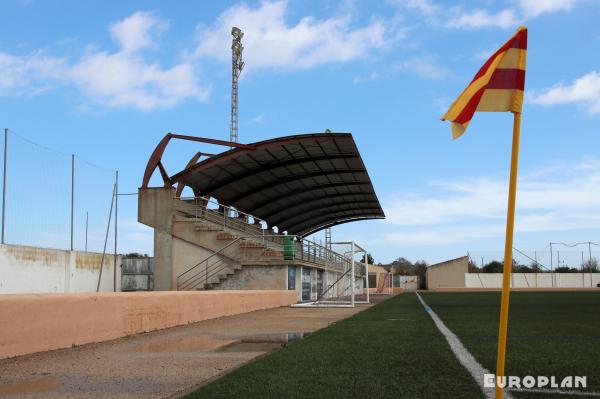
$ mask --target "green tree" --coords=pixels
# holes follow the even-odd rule
[[[503,264],[500,262],[495,260],[488,263],[482,267],[482,272],[485,273],[502,273],[503,271]]]
[[[368,254],[368,262],[370,265],[375,264],[374,258],[373,258],[371,254]],[[364,253],[361,259],[360,263],[365,263],[365,258]]]

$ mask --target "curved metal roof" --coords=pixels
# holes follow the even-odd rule
[[[214,197],[220,202],[234,207],[243,212],[257,216],[282,231],[303,236],[331,226],[357,220],[381,218],[385,217],[364,164],[351,134],[347,133],[322,133],[290,136],[248,144],[245,148],[235,148],[204,160],[185,169],[170,178],[172,183],[180,182],[192,188],[197,195]]]

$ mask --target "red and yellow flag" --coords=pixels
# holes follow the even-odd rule
[[[523,95],[525,79],[526,54],[527,44],[527,27],[520,27],[514,36],[507,41],[500,49],[490,57],[477,73],[470,84],[453,103],[442,119],[452,121],[452,135],[454,139],[460,137],[465,131],[473,116],[476,111],[495,112],[503,112],[510,111],[514,113],[521,113],[523,101]]]

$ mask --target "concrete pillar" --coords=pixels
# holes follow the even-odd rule
[[[177,290],[176,281],[172,281],[173,266],[172,263],[172,242],[173,238],[171,234],[154,228],[154,291],[160,291]]]
[[[154,286],[155,290],[169,290],[176,289],[176,282],[172,282],[172,227],[173,201],[175,197],[175,188],[154,187],[152,188],[140,188],[138,192],[138,221],[154,228],[154,262],[155,267],[154,274]]]

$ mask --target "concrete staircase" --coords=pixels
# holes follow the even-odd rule
[[[208,289],[231,287],[237,285],[237,280],[246,278],[246,274],[252,274],[259,269],[263,276],[269,273],[270,282],[284,280],[282,276],[272,274],[291,264],[323,269],[338,272],[346,270],[348,261],[344,256],[312,242],[296,237],[294,243],[295,257],[284,260],[284,235],[274,233],[271,228],[267,229],[266,222],[209,199],[198,197],[190,199],[176,197],[174,188],[154,187],[140,190],[138,197],[138,220],[154,229],[154,240],[155,252],[162,255],[155,258],[155,287],[162,290],[176,289],[183,290]],[[230,284],[221,284],[248,266],[256,267],[229,281]]]
[[[184,213],[175,216],[173,224],[173,236],[181,239],[210,251],[210,255],[189,267],[177,277],[177,290],[206,290],[219,288],[220,284],[248,264],[281,264],[283,260],[283,246],[272,239],[267,240],[261,235],[248,234],[226,225],[221,225],[205,220],[199,220]]]

